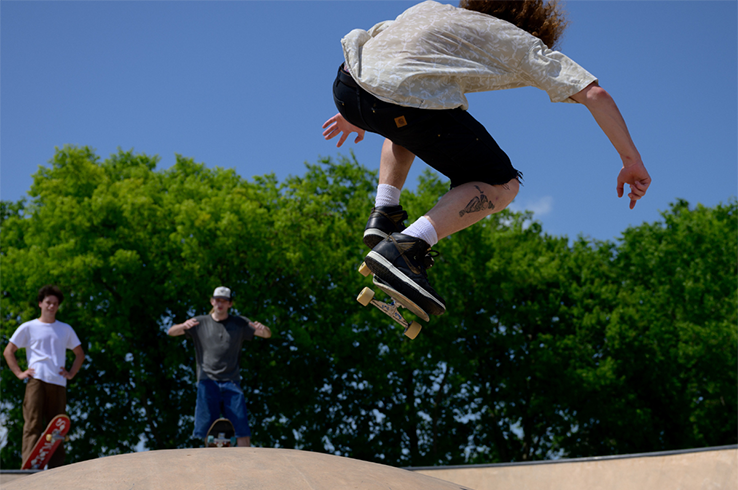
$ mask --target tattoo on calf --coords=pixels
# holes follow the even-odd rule
[[[490,201],[479,187],[475,185],[475,186],[480,193],[480,196],[474,197],[467,205],[464,209],[459,212],[459,216],[462,217],[466,214],[482,211],[486,209],[494,209],[494,204]]]

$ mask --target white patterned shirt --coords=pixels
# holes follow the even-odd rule
[[[412,7],[392,21],[380,22],[368,31],[354,29],[341,40],[347,67],[358,85],[381,100],[402,106],[432,109],[468,108],[466,93],[532,86],[544,90],[553,102],[574,102],[570,97],[598,79],[562,53],[547,48],[541,40],[510,23],[488,15],[428,0]]]

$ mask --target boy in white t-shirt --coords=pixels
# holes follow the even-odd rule
[[[27,380],[23,409],[24,423],[22,446],[22,461],[27,458],[49,422],[55,416],[66,412],[66,381],[73,379],[81,367],[85,357],[80,341],[71,326],[56,320],[56,314],[64,296],[57,286],[44,286],[38,293],[39,306],[41,310],[40,318],[24,323],[15,331],[4,351],[4,356],[12,372],[21,380]],[[57,448],[48,464],[49,469],[63,464],[65,454],[63,444]],[[23,372],[19,366],[15,354],[19,348],[25,348],[29,368]],[[72,350],[76,356],[71,369],[67,371],[65,367],[66,349]]]

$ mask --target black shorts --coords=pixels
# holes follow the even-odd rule
[[[405,148],[436,170],[450,179],[451,188],[469,182],[483,182],[492,185],[502,185],[515,178],[521,179],[522,174],[512,167],[509,157],[500,148],[487,130],[466,111],[461,109],[434,110],[405,107],[381,101],[361,88],[341,66],[333,86],[334,101],[339,112],[348,122],[365,130],[376,133]]]

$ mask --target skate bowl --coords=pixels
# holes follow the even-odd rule
[[[410,468],[402,469],[336,456],[295,450],[250,448],[162,450],[105,457],[39,472],[1,472],[0,483],[2,490],[36,490],[52,488],[56,490],[118,489],[187,490],[207,489],[352,490],[394,489],[399,490],[592,490],[736,490],[738,479],[738,446],[720,447],[680,451],[521,463]]]
[[[215,489],[244,490],[248,489],[309,490],[387,490],[391,489],[414,490],[471,490],[463,486],[406,470],[344,457],[298,450],[254,448],[200,448],[151,451],[112,456],[72,464],[18,478],[2,486],[2,490],[139,490],[210,490]]]
[[[738,445],[702,449],[574,459],[552,460],[522,463],[414,468],[409,468],[415,472],[458,483],[477,490],[681,490],[738,490]]]

